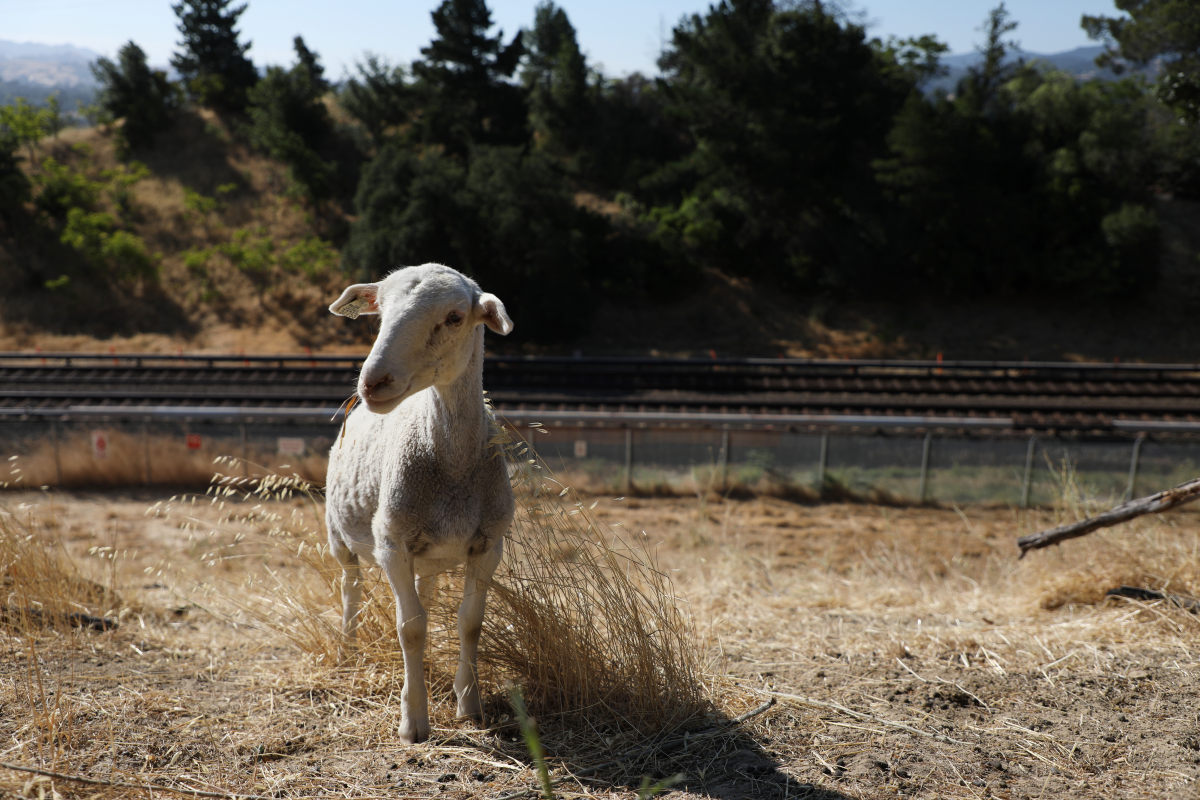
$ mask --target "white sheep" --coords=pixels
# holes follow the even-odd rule
[[[483,396],[484,325],[503,336],[513,329],[502,302],[457,271],[435,263],[396,270],[378,283],[351,285],[329,308],[334,313],[356,318],[360,313],[381,314],[381,329],[360,374],[357,392],[363,404],[349,415],[342,440],[332,446],[328,469],[326,518],[331,549],[343,568],[343,633],[352,642],[356,631],[361,600],[360,560],[382,566],[396,599],[397,626],[405,663],[400,738],[409,744],[424,741],[431,734],[423,666],[427,619],[422,599],[429,601],[437,574],[465,562],[464,597],[458,612],[460,655],[454,686],[459,717],[482,718],[476,660],[489,581],[502,558],[503,540],[513,518],[515,503],[504,460],[490,443],[490,423]]]

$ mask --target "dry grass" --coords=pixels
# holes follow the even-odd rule
[[[501,689],[506,678],[542,692],[539,722],[554,777],[607,761],[647,741],[644,727],[611,724],[612,713],[630,700],[610,692],[586,708],[554,713],[560,690],[583,691],[526,657],[540,647],[574,652],[553,627],[536,635],[517,629],[533,608],[540,620],[547,603],[567,603],[558,613],[626,661],[624,681],[636,686],[642,658],[619,637],[655,638],[653,625],[617,619],[592,631],[571,616],[596,597],[609,597],[613,614],[631,616],[630,609],[678,608],[658,590],[687,598],[681,636],[703,659],[690,667],[719,711],[730,717],[774,695],[780,705],[750,722],[743,735],[723,734],[671,754],[650,749],[589,779],[558,786],[560,796],[632,797],[644,774],[687,774],[676,797],[754,797],[1163,797],[1194,791],[1200,747],[1198,617],[1166,604],[1099,599],[1112,582],[1136,582],[1189,595],[1200,589],[1200,514],[1178,513],[1143,520],[1016,561],[1015,537],[1087,509],[1087,490],[1048,510],[897,508],[859,504],[797,505],[777,499],[663,498],[580,500],[530,471],[521,526],[539,520],[556,532],[527,531],[544,558],[537,573],[514,545],[499,584],[519,591],[493,593],[489,613],[493,638],[511,637],[519,653],[508,656],[492,638],[481,657],[492,692],[489,727],[479,730],[452,718],[453,578],[443,587],[440,624],[431,625],[434,737],[426,746],[406,747],[396,741],[399,683],[387,586],[372,586],[374,628],[355,663],[342,665],[337,650],[337,574],[320,551],[320,506],[307,496],[284,496],[302,483],[278,477],[245,500],[234,476],[215,498],[173,498],[143,518],[144,502],[116,497],[17,496],[37,541],[55,537],[125,599],[119,631],[5,631],[10,660],[0,664],[0,758],[103,778],[289,797],[492,797],[537,786],[537,777]],[[135,796],[136,790],[91,787],[0,771],[0,785],[14,795]],[[618,521],[637,547],[590,545],[592,533]],[[37,680],[48,702],[65,708],[50,748]],[[572,575],[598,581],[596,570],[616,588],[571,587]],[[87,556],[103,545],[114,558]]]

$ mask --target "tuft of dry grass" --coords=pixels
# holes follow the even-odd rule
[[[122,601],[112,585],[106,586],[83,576],[58,542],[47,538],[39,527],[40,517],[23,507],[12,508],[0,503],[0,626],[13,632],[27,634],[40,629],[63,629],[88,626],[89,620],[111,621],[105,618],[116,616]],[[101,547],[100,557],[110,559],[116,555]]]

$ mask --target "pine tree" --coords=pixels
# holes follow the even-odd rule
[[[1096,61],[1098,66],[1111,67],[1120,74],[1127,61],[1142,66],[1160,58],[1163,63],[1157,88],[1159,99],[1192,123],[1200,123],[1200,6],[1193,0],[1115,0],[1116,9],[1129,15],[1116,18],[1084,15],[1081,22],[1089,37],[1106,43],[1107,49]]]
[[[329,83],[324,77],[324,68],[320,63],[318,54],[308,49],[302,37],[297,35],[293,41],[295,51],[297,55],[297,64],[295,69],[301,70],[306,74],[308,82],[315,96],[319,96],[329,89]]]
[[[327,88],[317,55],[306,47],[301,36],[293,39],[298,62],[289,70],[273,66],[259,83],[249,90],[247,111],[251,123],[246,128],[251,142],[287,164],[291,180],[304,194],[314,200],[325,200],[332,194],[334,165],[324,160],[319,153],[328,140],[333,128],[328,111],[322,100]]]
[[[425,58],[413,64],[413,71],[419,82],[424,101],[422,139],[445,146],[456,154],[464,154],[472,143],[503,144],[522,144],[526,139],[526,109],[520,90],[506,80],[513,75],[524,50],[520,32],[505,46],[502,30],[494,37],[487,36],[492,24],[490,11],[483,0],[446,0],[431,14],[438,36],[421,51]]]
[[[100,58],[92,67],[92,71],[101,87],[98,98],[99,106],[113,118],[125,118],[119,134],[127,146],[137,148],[152,146],[156,132],[167,128],[171,121],[171,112],[176,105],[177,89],[167,78],[163,70],[150,70],[145,52],[131,40],[119,50],[117,64],[106,58]]]
[[[239,31],[234,27],[239,17],[248,8],[245,4],[232,9],[228,8],[232,0],[182,0],[172,8],[179,19],[178,26],[184,40],[179,43],[185,50],[172,56],[171,63],[184,79],[190,91],[202,104],[220,106],[232,111],[241,111],[246,105],[247,91],[258,82],[258,74],[253,64],[245,55],[252,45],[238,43]]]
[[[594,128],[593,108],[589,105],[586,62],[578,46],[576,32],[564,11],[548,0],[544,0],[535,8],[535,22],[532,31],[523,32],[523,39],[527,44],[527,61],[520,77],[529,95],[531,121],[539,136],[539,144],[555,150],[575,151],[581,146],[588,132]]]

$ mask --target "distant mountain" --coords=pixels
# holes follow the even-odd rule
[[[1072,74],[1079,80],[1098,78],[1104,80],[1114,80],[1120,77],[1108,69],[1101,69],[1096,66],[1094,59],[1104,51],[1103,45],[1088,46],[1053,54],[1043,54],[1028,52],[1019,52],[1012,54],[1009,60],[1014,61],[1020,58],[1027,62],[1038,61],[1045,62],[1056,68]],[[958,81],[968,70],[983,60],[982,54],[977,52],[942,57],[941,63],[950,70],[948,75],[928,83],[925,88],[927,92],[953,91]],[[1159,69],[1155,63],[1144,68],[1131,70],[1125,74],[1136,73],[1153,77]]]
[[[87,49],[67,44],[51,45],[0,40],[0,81],[64,88],[72,87],[95,86],[95,81],[89,68],[89,64],[99,58],[99,54]]]

